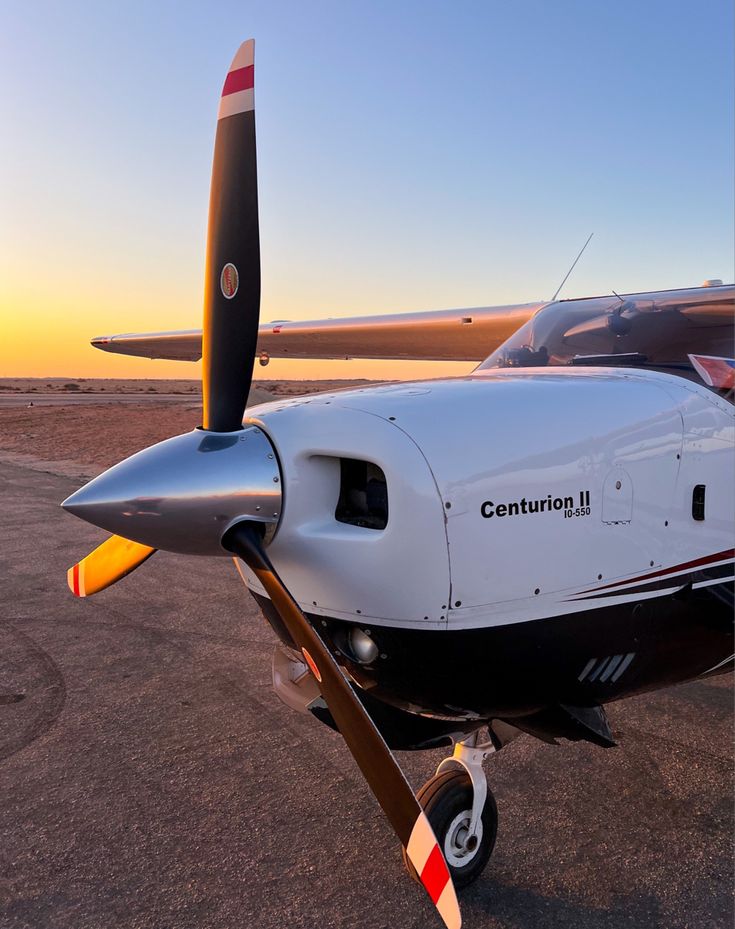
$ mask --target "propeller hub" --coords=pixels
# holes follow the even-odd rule
[[[116,465],[77,491],[63,502],[64,509],[89,522],[116,534],[154,548],[185,554],[228,555],[220,541],[227,530],[238,521],[245,519],[264,524],[266,543],[274,534],[281,514],[282,490],[281,475],[275,450],[264,432],[256,426],[248,426],[235,432],[219,433],[198,429],[151,446]]]

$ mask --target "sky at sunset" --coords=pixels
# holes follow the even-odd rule
[[[20,2],[0,0],[0,126],[0,376],[197,377],[200,365],[109,356],[88,346],[91,336],[200,326],[208,189],[218,97],[230,60],[243,38],[256,38],[256,88],[263,295],[260,319],[304,319],[549,299],[590,231],[596,235],[563,294],[569,296],[695,286],[707,277],[733,281],[733,17],[731,0],[615,0],[512,0],[392,2],[279,2]],[[411,377],[472,368],[420,363],[271,361],[256,377]]]

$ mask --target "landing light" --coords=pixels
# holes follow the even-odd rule
[[[378,657],[379,651],[377,646],[371,637],[360,628],[353,628],[348,635],[348,644],[351,652],[355,659],[362,664],[370,664]]]

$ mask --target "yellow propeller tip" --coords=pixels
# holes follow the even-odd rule
[[[155,549],[119,536],[113,535],[67,571],[68,586],[74,595],[80,597],[87,597],[107,588],[130,573],[154,553]]]
[[[68,585],[72,593],[78,597],[85,597],[84,582],[84,572],[82,563],[78,563],[67,570],[67,579]]]

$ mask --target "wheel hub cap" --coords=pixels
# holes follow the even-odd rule
[[[447,831],[444,846],[444,854],[449,865],[458,868],[463,867],[469,863],[475,855],[481,843],[483,831],[482,822],[478,822],[476,833],[471,836],[469,829],[472,814],[472,810],[465,810],[457,815],[452,821]]]

